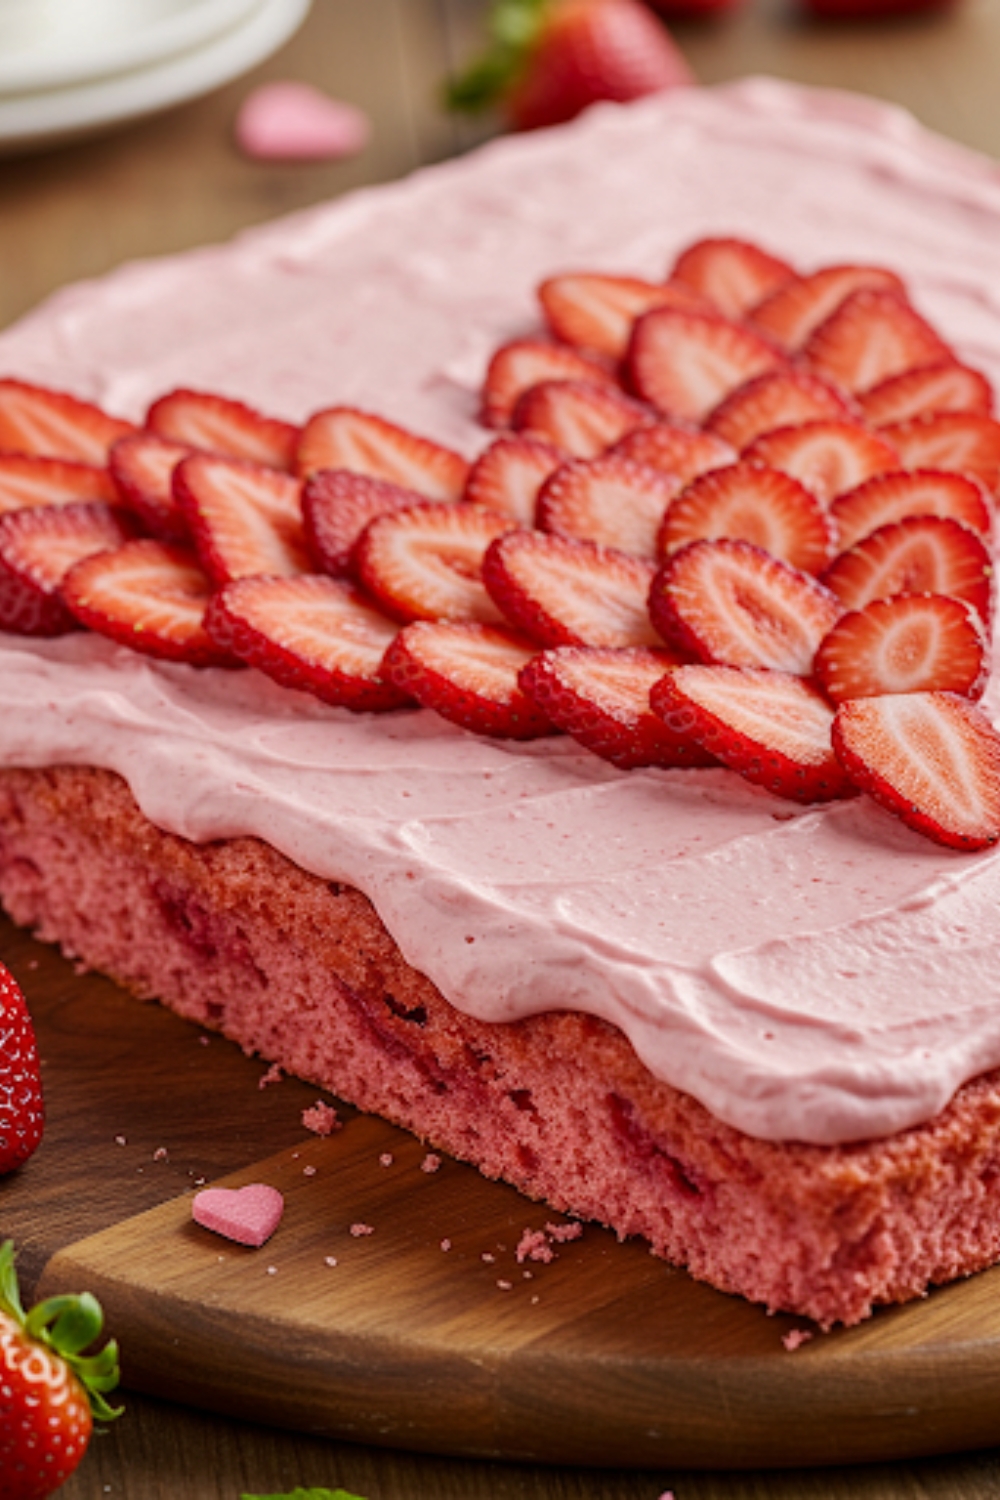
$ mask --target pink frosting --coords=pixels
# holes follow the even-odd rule
[[[45,644],[0,640],[0,765],[91,763],[119,770],[154,823],[195,840],[255,833],[319,876],[348,881],[368,893],[405,953],[459,1008],[498,1022],[548,1008],[583,1008],[619,1024],[653,1072],[696,1096],[720,1118],[758,1137],[832,1143],[885,1134],[932,1117],[963,1081],[1000,1062],[1000,854],[958,855],[927,842],[863,799],[813,810],[780,802],[723,771],[619,773],[559,738],[518,746],[468,736],[426,712],[357,717],[273,686],[256,675],[161,666],[88,635]],[[535,325],[533,285],[555,269],[600,267],[660,275],[678,248],[703,233],[748,234],[807,268],[835,261],[883,262],[906,274],[915,300],[973,364],[1000,380],[1000,177],[988,163],[923,132],[906,116],[868,101],[758,80],[723,89],[682,91],[625,108],[600,108],[574,127],[499,143],[472,157],[245,234],[230,246],[124,268],[105,280],[65,291],[0,339],[0,370],[92,395],[127,416],[176,383],[219,389],[294,420],[335,401],[371,407],[473,454],[486,440],[474,420],[476,388],[492,346]]]

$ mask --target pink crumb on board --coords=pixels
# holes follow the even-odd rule
[[[289,161],[334,160],[354,155],[364,149],[370,134],[369,122],[364,113],[353,105],[334,99],[308,84],[294,81],[279,81],[262,85],[247,96],[238,113],[234,130],[237,145],[247,156],[261,160]]]
[[[328,1136],[342,1127],[335,1108],[321,1101],[317,1101],[313,1106],[303,1111],[301,1118],[303,1126],[308,1130],[322,1137]]]
[[[284,1211],[284,1198],[278,1190],[266,1184],[249,1184],[239,1189],[209,1188],[197,1193],[192,1200],[192,1217],[200,1226],[238,1243],[256,1248],[264,1244],[276,1230]]]

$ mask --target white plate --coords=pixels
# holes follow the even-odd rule
[[[0,95],[35,92],[93,80],[147,66],[203,46],[243,22],[260,0],[0,0]]]
[[[242,0],[243,18],[235,25],[199,45],[124,71],[65,86],[0,97],[0,153],[11,154],[102,130],[196,98],[243,74],[277,50],[302,25],[312,0]]]

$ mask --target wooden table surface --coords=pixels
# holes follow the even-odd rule
[[[436,84],[477,43],[487,0],[317,0],[305,25],[285,48],[255,73],[192,104],[103,137],[19,159],[0,159],[0,328],[58,287],[137,256],[168,252],[225,237],[244,226],[375,181],[387,180],[474,143],[490,127],[455,124],[436,104]],[[658,1500],[666,1489],[682,1500],[984,1500],[1000,1496],[1000,1451],[860,1469],[756,1473],[627,1472],[531,1468],[412,1455],[258,1429],[133,1395],[125,1419],[96,1439],[79,1473],[59,1492],[69,1500],[237,1500],[244,1492],[267,1495],[305,1485],[339,1486],[372,1500]],[[745,11],[713,25],[676,27],[676,35],[703,83],[760,73],[869,93],[908,108],[926,125],[1000,159],[1000,112],[994,86],[1000,71],[1000,7],[995,0],[963,0],[950,15],[892,23],[821,26],[800,19],[789,0],[746,0]],[[365,153],[347,163],[281,167],[248,163],[230,144],[233,115],[249,89],[264,78],[306,79],[367,109],[375,129]]]

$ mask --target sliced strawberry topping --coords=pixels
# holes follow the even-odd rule
[[[557,469],[542,486],[537,502],[536,523],[542,530],[565,536],[587,539],[640,557],[655,558],[657,532],[666,509],[678,490],[680,482],[658,470],[630,462],[614,453],[593,459],[573,461]]]
[[[334,576],[344,576],[353,572],[353,551],[366,526],[378,516],[408,509],[423,502],[415,492],[383,480],[348,470],[329,469],[318,471],[304,483],[301,501],[304,532],[310,550],[323,570]]]
[[[808,676],[817,646],[843,612],[836,598],[820,583],[745,541],[695,541],[672,556],[658,572],[650,593],[650,614],[662,636],[702,662],[739,666],[759,666]]]
[[[652,712],[649,703],[650,690],[671,666],[680,664],[680,656],[666,648],[609,648],[568,646],[547,650],[536,655],[520,673],[521,686],[557,726],[592,752],[622,769],[650,766],[676,767],[713,764],[713,758],[685,732],[681,722],[670,723]]]
[[[81,502],[32,507],[0,515],[0,628],[25,635],[52,636],[79,628],[79,622],[63,603],[60,588],[67,571],[82,558],[116,547],[135,534],[128,514],[101,501]]]
[[[948,358],[890,377],[858,396],[858,403],[866,420],[877,427],[948,411],[977,413],[989,417],[994,409],[991,385],[981,373]]]
[[[880,437],[853,423],[830,419],[819,419],[794,426],[776,429],[754,440],[742,454],[745,459],[779,469],[795,477],[822,501],[827,502],[846,490],[852,489],[870,476],[900,467],[900,456],[886,436]]]
[[[977,699],[985,688],[988,672],[987,646],[982,624],[972,607],[957,599],[929,593],[897,595],[872,601],[862,609],[844,614],[819,646],[813,667],[816,680],[833,702],[888,693],[942,690]]]
[[[833,743],[837,755],[855,784],[917,831],[946,846],[970,850],[991,846],[1000,838],[1000,737],[982,711],[964,698],[947,693],[930,692],[855,699],[840,705],[833,725]]]
[[[490,543],[513,527],[512,519],[475,506],[425,503],[377,517],[366,527],[354,550],[354,567],[359,579],[389,616],[404,622],[421,619],[499,623],[503,619],[482,583],[482,559]]]
[[[778,288],[750,311],[748,316],[751,323],[781,346],[791,352],[800,350],[814,330],[828,318],[845,299],[855,291],[865,287],[892,291],[905,298],[905,286],[897,274],[879,267],[852,265],[840,265],[825,268]]]
[[[142,430],[119,439],[109,451],[108,468],[120,500],[139,516],[150,532],[164,540],[189,541],[187,522],[178,505],[172,489],[173,472],[180,461],[190,455],[194,450]]]
[[[523,434],[501,436],[488,446],[470,468],[463,498],[468,502],[478,504],[528,525],[533,524],[537,496],[543,482],[565,459],[566,455],[547,442]]]
[[[904,467],[948,469],[975,475],[994,493],[1000,488],[1000,421],[973,413],[939,413],[888,425],[880,430],[882,434],[897,449]]]
[[[203,628],[203,616],[212,592],[210,581],[194,554],[179,546],[151,539],[136,539],[115,549],[84,558],[70,569],[63,582],[63,598],[83,625],[147,655],[197,665],[232,664]]]
[[[379,712],[412,701],[382,675],[382,659],[398,628],[368,602],[354,584],[317,575],[302,575],[287,578],[257,577],[239,579],[214,596],[206,614],[205,626],[219,646],[284,686],[306,691],[328,703],[358,711]]]
[[[0,453],[14,453],[63,459],[99,466],[105,465],[111,445],[126,433],[135,430],[133,424],[110,416],[97,406],[66,393],[7,378],[0,380]]]
[[[903,593],[942,593],[963,600],[974,608],[988,629],[992,618],[993,570],[991,555],[981,536],[960,522],[948,517],[918,515],[880,528],[836,558],[822,579],[847,609],[860,609],[873,600]]]
[[[670,286],[628,276],[593,273],[566,273],[546,279],[537,290],[546,321],[552,334],[564,343],[615,360],[623,358],[627,350],[632,327],[637,317],[655,306],[667,305],[709,310],[698,293],[679,284]]]
[[[833,552],[834,529],[820,501],[794,478],[778,470],[744,461],[708,472],[694,480],[669,504],[657,536],[657,556],[665,557],[693,541],[729,538],[750,542],[805,573],[820,573],[828,564]]]
[[[608,365],[599,359],[566,346],[535,339],[521,339],[506,344],[495,352],[489,364],[483,386],[480,419],[485,426],[496,429],[509,427],[515,407],[522,394],[533,386],[549,380],[576,380],[614,386],[618,383]]]
[[[516,430],[547,442],[574,456],[585,458],[596,456],[635,428],[652,421],[655,415],[645,406],[627,396],[615,387],[580,381],[546,381],[527,389],[517,401],[512,417],[512,426]]]
[[[796,675],[759,668],[693,665],[681,666],[666,674],[651,690],[651,705],[668,723],[680,717],[704,749],[747,780],[777,794],[806,804],[849,796],[852,788],[831,747],[832,710],[816,689]]]
[[[297,426],[262,414],[242,402],[211,393],[178,388],[151,404],[146,417],[146,427],[161,438],[181,446],[239,459],[287,471],[291,469],[299,434]]]
[[[755,244],[735,238],[709,238],[697,242],[686,249],[677,257],[670,272],[669,283],[686,285],[706,299],[727,318],[738,319],[770,293],[797,278],[793,268],[785,261],[765,251]]]
[[[0,514],[27,508],[98,500],[110,503],[117,499],[114,485],[106,470],[73,461],[15,454],[0,454]]]
[[[249,462],[200,453],[182,460],[173,473],[174,493],[202,563],[216,587],[221,587],[239,577],[263,574],[287,576],[312,570],[311,558],[304,535],[300,502],[300,482],[287,473]]]
[[[462,455],[372,414],[348,407],[337,407],[318,412],[305,423],[297,452],[296,471],[305,478],[323,469],[346,469],[397,484],[431,500],[457,500],[462,494],[469,467]]]
[[[814,372],[853,393],[865,392],[890,377],[939,360],[954,357],[948,346],[904,298],[892,291],[864,287],[845,298],[830,316],[813,331],[803,349],[803,358]]]
[[[637,428],[614,445],[613,452],[634,462],[659,469],[685,482],[708,470],[733,462],[737,456],[736,450],[720,439],[696,428],[657,421],[653,425]]]
[[[518,529],[490,545],[483,563],[483,579],[490,594],[513,626],[543,646],[575,645],[628,646],[661,644],[649,620],[646,601],[654,570],[650,563],[587,541]]]
[[[991,534],[993,513],[989,496],[983,485],[971,476],[935,469],[918,469],[911,471],[892,471],[878,475],[837,497],[831,505],[829,513],[836,529],[837,551],[845,551],[880,527],[917,515],[952,516],[986,537]]]
[[[696,314],[665,307],[652,310],[636,321],[628,357],[631,382],[637,394],[666,416],[699,423],[731,392],[752,378],[782,364],[784,358],[769,342],[746,327],[717,316]]]
[[[731,393],[709,414],[705,424],[707,430],[737,449],[744,449],[757,437],[772,430],[821,418],[829,418],[852,421],[857,419],[857,411],[844,396],[825,381],[804,371],[784,369],[767,372],[751,380]]]
[[[386,653],[383,670],[389,679],[423,705],[465,729],[492,736],[522,740],[552,733],[553,725],[545,714],[518,684],[518,673],[537,649],[509,628],[472,623],[419,621],[404,627]]]

